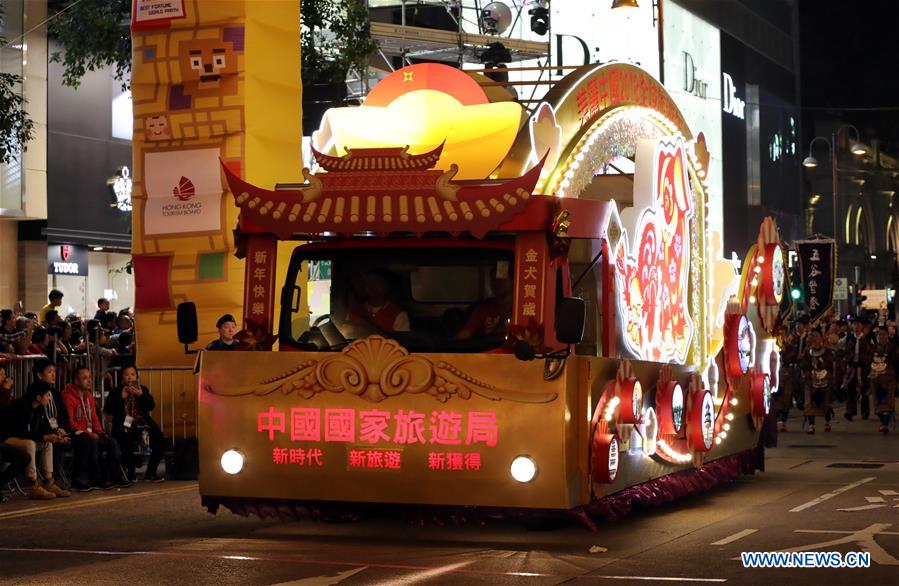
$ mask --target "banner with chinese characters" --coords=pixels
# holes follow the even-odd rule
[[[795,245],[798,256],[803,294],[803,298],[808,309],[810,322],[814,324],[829,311],[833,303],[834,273],[836,250],[834,240],[815,240],[813,241],[797,241]]]
[[[268,332],[273,323],[275,276],[277,247],[278,243],[275,237],[270,235],[254,236],[247,238],[246,261],[244,312],[244,323],[252,322]]]
[[[523,506],[567,508],[573,506],[569,472],[576,469],[572,460],[579,451],[568,432],[568,413],[576,408],[577,393],[566,394],[572,386],[565,376],[544,382],[542,361],[522,362],[510,355],[409,354],[394,341],[375,336],[358,341],[336,353],[256,353],[238,369],[225,353],[205,353],[200,366],[200,431],[210,433],[200,444],[200,460],[208,464],[201,476],[201,494],[218,496],[351,501]],[[535,462],[539,473],[530,483],[519,483],[509,474],[512,460],[524,454]],[[245,470],[231,477],[218,464],[224,450],[237,449],[245,458]]]
[[[516,237],[515,252],[515,278],[516,288],[512,324],[524,326],[534,323],[543,323],[544,289],[549,252],[546,235],[541,233],[521,233]],[[503,277],[498,273],[497,278]]]

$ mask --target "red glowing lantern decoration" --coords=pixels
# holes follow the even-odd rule
[[[658,435],[680,434],[683,429],[685,404],[683,388],[675,381],[668,381],[659,384],[656,391],[655,408],[658,421]]]
[[[634,424],[642,421],[642,412],[643,398],[642,387],[639,381],[635,378],[626,378],[616,381],[616,395],[620,401],[618,423]]]
[[[742,314],[729,314],[725,316],[724,335],[724,351],[727,376],[734,377],[741,376],[746,373],[751,364],[754,347],[754,333],[748,319]]]
[[[619,442],[617,434],[609,434],[595,433],[593,438],[592,451],[592,470],[591,474],[594,481],[600,483],[610,483],[614,481],[617,476],[619,461]]]
[[[769,378],[767,374],[759,373],[752,376],[751,393],[751,409],[753,417],[758,418],[764,418],[769,413],[771,393]]]
[[[762,269],[762,292],[764,296],[764,300],[769,304],[776,305],[781,302],[784,290],[785,276],[784,260],[782,248],[776,243],[765,245],[764,252],[764,262],[761,263]]]
[[[690,407],[688,413],[688,424],[687,435],[690,448],[699,452],[708,452],[714,444],[715,430],[715,411],[714,402],[710,391],[702,389],[693,392],[690,398]]]

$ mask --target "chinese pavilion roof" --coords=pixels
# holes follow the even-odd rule
[[[241,212],[241,218],[283,239],[293,235],[350,234],[367,231],[379,233],[407,232],[421,234],[429,232],[468,233],[480,238],[522,213],[530,200],[542,167],[542,161],[521,177],[503,182],[458,183],[451,180],[458,170],[454,164],[447,171],[433,170],[443,145],[432,152],[410,156],[404,148],[354,149],[341,158],[315,153],[317,162],[329,171],[313,174],[304,168],[303,173],[309,183],[302,188],[286,190],[268,190],[247,183],[222,164],[230,189]]]
[[[318,165],[327,171],[384,170],[420,170],[432,168],[440,158],[443,148],[443,142],[430,152],[415,155],[408,154],[408,147],[384,148],[347,149],[347,155],[339,157],[324,154],[312,148],[314,156]]]

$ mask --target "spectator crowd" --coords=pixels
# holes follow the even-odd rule
[[[795,408],[804,413],[803,428],[806,433],[814,434],[818,423],[823,419],[825,432],[831,432],[836,403],[845,404],[844,418],[849,422],[869,419],[872,415],[878,420],[880,433],[887,434],[895,425],[895,404],[899,371],[899,339],[895,322],[889,321],[882,312],[876,316],[841,319],[829,315],[812,325],[807,318],[798,319],[789,325],[782,337],[777,389],[773,396],[773,405],[780,432],[786,431],[790,409]]]
[[[63,317],[60,313],[64,294],[54,289],[49,294],[47,304],[36,313],[10,309],[0,310],[0,493],[5,495],[12,483],[24,479],[23,491],[32,499],[45,500],[68,497],[72,490],[85,492],[97,489],[126,488],[134,482],[143,456],[149,456],[144,481],[161,481],[156,472],[165,450],[161,429],[151,416],[155,402],[148,388],[141,384],[134,363],[135,342],[133,317],[129,309],[113,312],[107,299],[98,299],[96,312],[90,320],[73,313]],[[86,361],[76,359],[91,354],[95,370],[103,374],[112,366],[121,367],[120,383],[113,385],[99,385],[109,389],[104,395]],[[12,379],[10,363],[24,360],[31,366],[32,382],[24,389]]]
[[[110,302],[103,297],[97,301],[98,308],[91,320],[72,312],[64,316],[59,312],[63,301],[63,293],[54,289],[48,295],[49,302],[36,313],[10,309],[0,309],[0,354],[27,355],[44,355],[54,360],[75,354],[82,354],[87,351],[89,344],[101,349],[101,354],[106,357],[121,356],[133,356],[135,343],[133,316],[129,307],[118,312],[110,311]],[[122,364],[128,363],[123,359]]]

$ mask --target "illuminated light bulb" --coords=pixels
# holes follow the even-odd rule
[[[756,302],[756,297],[753,295],[749,297],[749,301],[751,304],[755,304]]]
[[[730,403],[732,406],[736,406],[738,404],[738,400],[736,398],[732,398],[730,402]]]
[[[728,413],[725,417],[728,421],[732,421],[734,419],[734,415],[732,413]]]
[[[537,475],[537,467],[535,462],[532,458],[522,455],[515,458],[511,464],[510,469],[510,473],[513,479],[521,483],[528,483]]]
[[[752,287],[754,287],[758,286],[758,280],[755,278],[754,277],[750,283]]]
[[[723,427],[722,427],[725,432],[730,430],[730,424],[728,423],[723,424]]]
[[[726,431],[722,431],[719,435],[718,438],[719,436],[722,440],[727,438],[727,434],[728,435]]]
[[[245,459],[242,453],[234,449],[229,449],[222,454],[220,462],[222,469],[227,473],[231,475],[238,474],[243,468]]]
[[[584,156],[583,152],[579,152],[576,156],[575,159],[578,163],[579,162],[583,161],[584,157]]]
[[[755,273],[759,273],[761,272],[761,268],[757,266],[753,267],[753,272]]]
[[[765,261],[765,257],[761,256],[759,256],[757,260],[757,261],[759,264],[763,264]]]
[[[719,436],[715,438],[715,441],[716,445],[720,445],[722,441],[722,438]]]

